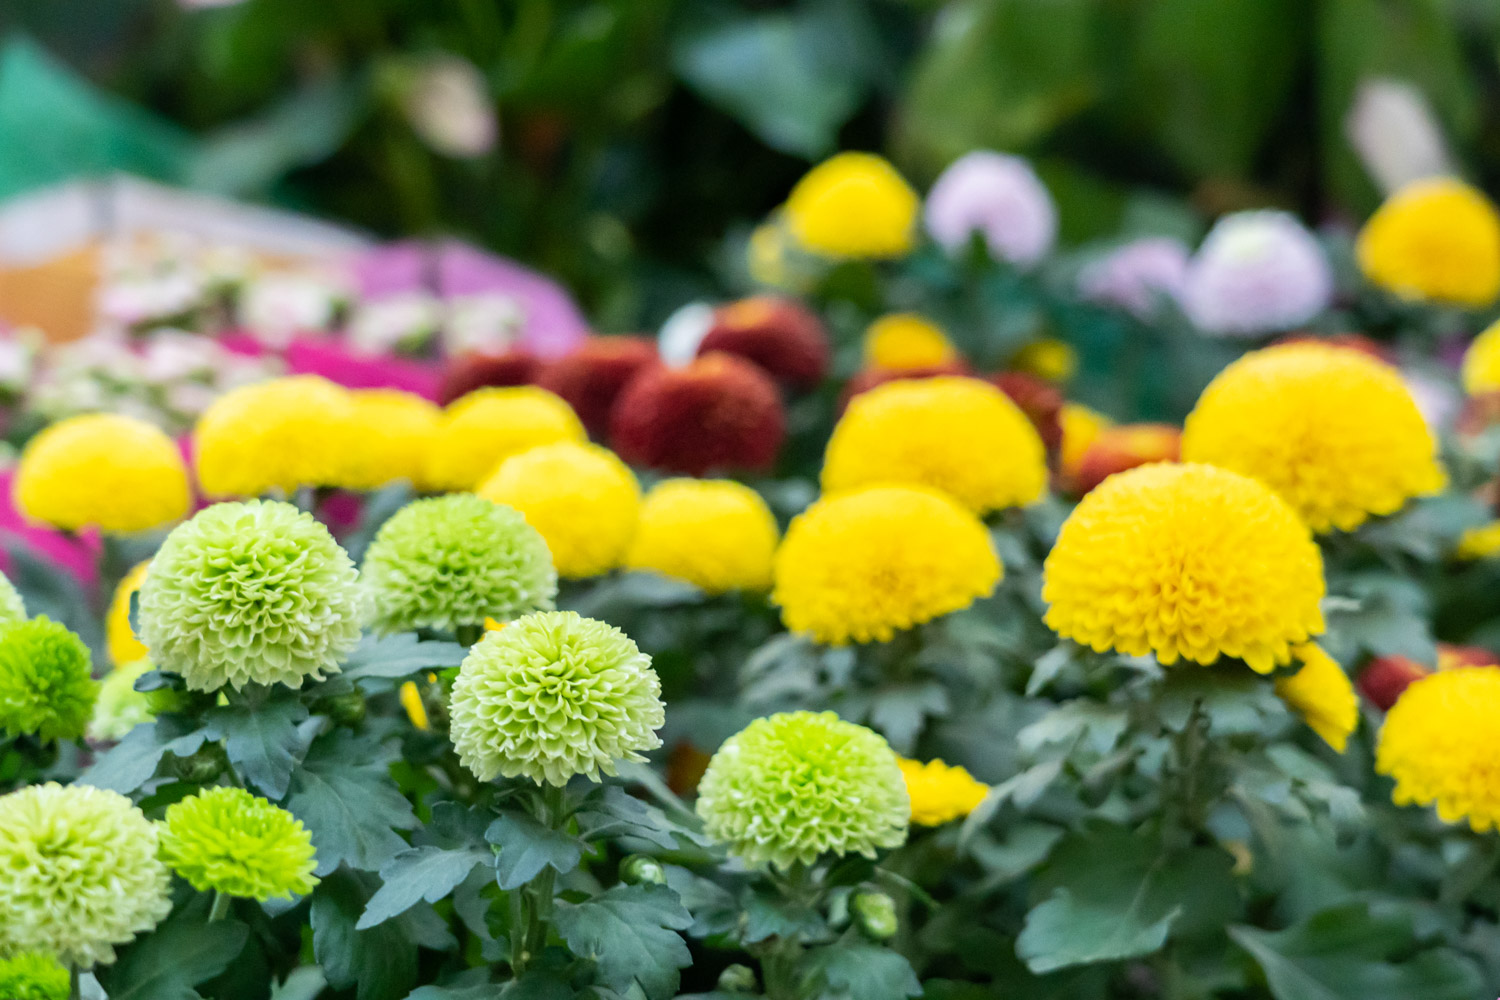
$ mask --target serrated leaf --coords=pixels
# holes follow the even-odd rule
[[[381,867],[380,874],[383,884],[370,900],[356,926],[356,930],[364,930],[401,914],[419,902],[435,903],[444,898],[466,879],[476,866],[492,863],[492,851],[473,848],[448,850],[431,846],[424,846],[401,852]]]
[[[294,772],[286,807],[305,823],[311,833],[317,856],[319,876],[334,871],[341,863],[372,872],[409,846],[393,829],[410,829],[419,825],[410,805],[388,773],[388,757],[374,741],[356,738],[343,729],[316,742],[301,766]]]
[[[248,938],[248,927],[231,919],[205,924],[199,914],[180,913],[125,949],[116,963],[100,970],[100,979],[111,1000],[199,1000],[199,995],[193,987],[218,975],[238,956]]]
[[[608,785],[590,798],[578,816],[582,836],[587,840],[628,835],[644,839],[669,850],[678,848],[678,836],[703,847],[713,842],[699,830],[675,822],[661,809],[637,798],[616,785]]]
[[[775,892],[752,889],[745,889],[741,897],[743,909],[743,939],[748,943],[757,943],[773,937],[811,939],[826,936],[827,926],[820,913],[806,903],[790,900]]]
[[[344,664],[338,676],[347,680],[404,678],[425,671],[444,669],[460,665],[468,651],[463,645],[454,642],[420,639],[413,633],[401,633],[383,637],[366,635]]]
[[[294,767],[307,748],[296,727],[308,717],[308,709],[289,692],[257,702],[248,702],[213,708],[206,716],[205,729],[210,739],[222,741],[229,760],[246,782],[255,786],[269,799],[277,802],[286,795]]]
[[[164,719],[135,726],[118,744],[99,758],[77,779],[81,783],[125,794],[135,791],[154,776],[164,756],[169,752],[179,757],[187,757],[196,752],[208,738],[204,730],[182,733],[180,724]]]
[[[490,826],[485,835],[487,841],[500,849],[494,860],[499,887],[508,890],[525,885],[545,868],[550,867],[562,874],[576,869],[582,855],[582,842],[569,834],[548,828],[525,813],[510,811],[501,814]]]
[[[310,916],[314,954],[333,988],[344,989],[357,985],[358,1000],[398,1000],[414,987],[417,970],[417,946],[451,947],[454,942],[429,908],[408,913],[372,928],[360,930],[357,922],[374,891],[374,876],[342,869],[325,879],[313,892]]]
[[[681,979],[678,970],[691,964],[692,956],[679,932],[694,922],[671,889],[658,885],[617,886],[590,900],[577,904],[559,902],[555,917],[556,928],[575,956],[596,962],[598,978],[605,985],[624,993],[637,983],[652,1000],[673,996]]]
[[[814,949],[803,960],[803,973],[808,995],[828,1000],[905,1000],[922,994],[922,987],[907,959],[896,951],[861,942],[841,943]]]

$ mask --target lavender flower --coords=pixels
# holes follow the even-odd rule
[[[1281,211],[1262,210],[1235,213],[1221,218],[1209,233],[1188,266],[1183,302],[1189,318],[1205,333],[1218,336],[1252,336],[1291,329],[1311,320],[1329,305],[1334,288],[1330,265],[1315,238],[1294,216]]]
[[[925,225],[932,238],[950,252],[962,251],[976,231],[983,237],[993,257],[1026,269],[1050,253],[1057,236],[1057,212],[1050,196],[1026,160],[990,151],[974,151],[953,162],[937,180],[928,195],[925,208]]]
[[[1179,302],[1185,285],[1190,251],[1180,240],[1167,237],[1147,237],[1121,245],[1088,265],[1079,276],[1079,290],[1085,298],[1122,309],[1143,320],[1148,320],[1156,314],[1165,298]]]

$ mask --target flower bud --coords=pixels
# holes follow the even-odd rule
[[[860,892],[853,897],[850,905],[860,928],[867,936],[876,941],[884,941],[895,935],[899,925],[894,901],[886,892]]]
[[[645,855],[635,854],[627,857],[620,863],[620,879],[628,885],[651,884],[660,885],[666,882],[665,870],[658,860]]]
[[[758,986],[757,977],[752,969],[745,965],[736,963],[728,966],[722,971],[718,979],[717,990],[728,993],[752,993],[756,991]]]

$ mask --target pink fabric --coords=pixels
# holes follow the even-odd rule
[[[7,550],[12,545],[22,545],[38,558],[56,565],[90,588],[98,585],[98,562],[102,548],[98,532],[92,531],[71,535],[27,521],[15,504],[13,497],[14,468],[0,473],[0,540],[5,546],[0,551],[4,571],[12,571],[12,561]]]
[[[354,353],[338,342],[320,336],[295,339],[282,354],[290,373],[318,375],[349,388],[393,388],[405,390],[435,401],[439,398],[442,370],[440,363],[386,356],[375,357]],[[221,338],[222,345],[232,352],[251,357],[262,357],[270,351],[248,334],[232,333]]]

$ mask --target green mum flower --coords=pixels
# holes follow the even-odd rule
[[[91,677],[91,656],[83,641],[64,626],[42,616],[0,630],[0,727],[12,736],[33,734],[45,742],[81,738],[89,721],[97,693],[97,685]]]
[[[88,737],[96,742],[119,740],[137,725],[154,720],[156,713],[157,699],[154,692],[135,691],[135,681],[154,668],[150,660],[145,658],[116,667],[99,682],[98,695],[87,730]]]
[[[360,639],[364,604],[353,563],[321,523],[287,503],[256,500],[212,505],[172,531],[152,560],[139,596],[141,637],[159,668],[181,674],[191,690],[214,691],[228,684],[238,689],[249,683],[300,686],[305,678],[334,673]]]
[[[67,1000],[70,990],[70,978],[68,970],[51,956],[35,952],[26,952],[7,959],[0,959],[0,998],[7,1000]]]
[[[170,872],[158,858],[158,828],[123,795],[85,785],[62,786],[50,783],[28,787],[0,797],[0,953],[39,952],[55,955],[62,962],[83,968],[114,962],[114,946],[154,927],[170,913]]]
[[[0,627],[18,623],[26,620],[27,616],[22,597],[8,578],[0,572]]]
[[[307,895],[319,881],[312,873],[316,865],[310,834],[291,813],[238,787],[216,787],[178,802],[166,809],[161,857],[196,889],[265,901],[271,898]]]
[[[361,577],[372,599],[374,623],[383,631],[395,632],[426,628],[445,629],[482,624],[488,618],[506,621],[536,609],[552,609],[558,581],[545,541],[519,512],[472,494],[457,493],[410,503],[384,523],[367,551]]]
[[[792,712],[757,720],[725,742],[713,757],[700,784],[697,811],[710,835],[750,864],[770,863],[784,870],[799,862],[809,865],[824,853],[874,856],[876,849],[900,846],[906,840],[911,804],[896,757],[883,737],[864,727],[843,721],[833,713]]]
[[[461,665],[452,691],[450,733],[462,763],[482,780],[521,776],[560,787],[578,773],[597,781],[600,772],[614,774],[617,760],[643,760],[639,753],[661,746],[655,731],[665,722],[659,680],[648,658],[627,635],[612,626],[568,612],[543,612],[529,615],[485,636],[470,652]]]

